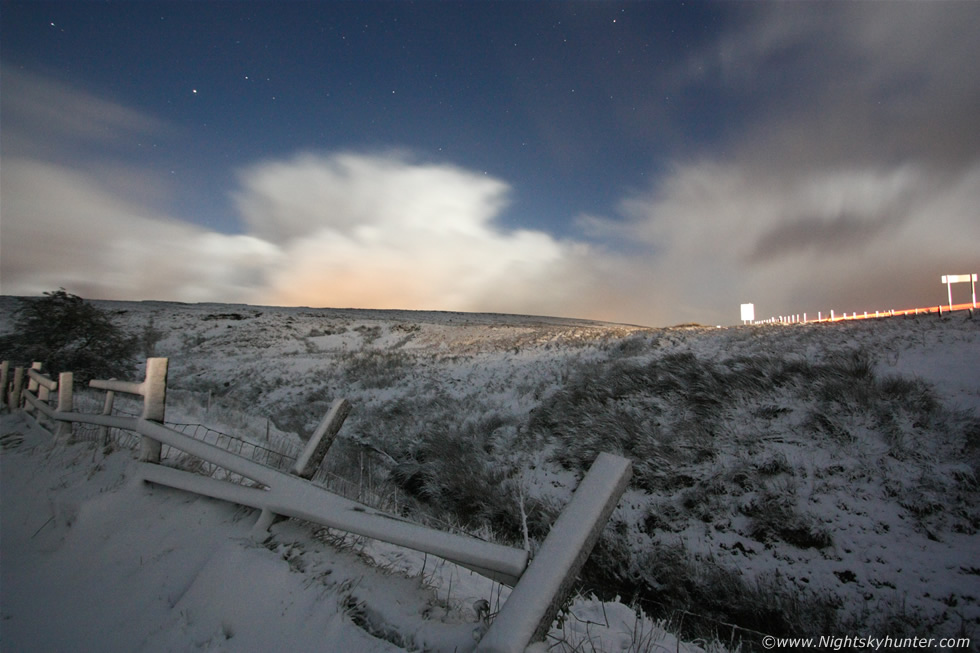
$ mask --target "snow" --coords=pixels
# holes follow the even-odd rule
[[[328,458],[356,494],[376,498],[384,509],[417,509],[361,461],[372,451],[401,458],[432,422],[452,418],[462,428],[496,414],[501,422],[487,442],[488,463],[513,469],[525,493],[543,506],[560,506],[570,498],[580,475],[553,462],[563,443],[549,438],[528,444],[527,419],[581,371],[619,361],[642,363],[686,351],[711,364],[776,353],[811,363],[854,348],[868,351],[877,374],[921,381],[937,392],[957,424],[980,413],[980,321],[964,315],[859,321],[831,325],[662,329],[526,316],[122,302],[97,302],[135,334],[150,324],[161,334],[147,354],[170,357],[167,422],[199,423],[259,444],[270,438],[294,457],[334,400],[347,397],[353,408]],[[495,616],[510,594],[509,588],[433,556],[288,520],[275,524],[263,543],[250,536],[258,511],[137,482],[135,452],[123,448],[107,454],[87,441],[63,446],[21,416],[4,414],[0,460],[0,650],[330,650],[471,650],[484,627],[473,605],[484,599]],[[846,610],[908,614],[949,632],[980,624],[980,538],[968,522],[977,511],[968,455],[940,437],[922,439],[919,426],[896,419],[895,443],[884,442],[867,415],[849,416],[850,439],[832,449],[810,436],[802,424],[810,407],[789,393],[728,409],[713,458],[682,470],[695,485],[656,493],[631,486],[611,518],[624,542],[636,548],[679,545],[694,559],[727,565],[747,579],[779,577],[800,592],[838,596]],[[623,601],[577,595],[553,626],[545,650],[695,650]],[[765,495],[786,497],[833,540],[823,549],[752,539],[749,511]],[[714,482],[724,489],[704,520],[673,509]],[[731,479],[768,464],[787,471],[767,477],[765,487],[742,491]],[[10,298],[0,297],[0,333],[9,329]],[[97,413],[102,404],[80,392],[75,404]],[[670,411],[669,398],[660,397],[654,407]],[[757,415],[768,411],[763,430]],[[139,367],[128,380],[144,378]]]
[[[394,588],[409,614],[437,601],[435,593],[416,582],[390,583],[387,572],[360,559],[350,551],[330,550],[330,557],[295,569],[290,547],[314,547],[311,536],[286,523],[263,545],[248,538],[255,512],[177,491],[129,482],[133,463],[130,451],[118,451],[107,456],[87,445],[53,446],[49,434],[18,416],[4,416],[3,490],[2,645],[5,650],[94,651],[183,651],[188,649],[258,651],[280,650],[390,651],[403,649],[353,626],[345,606],[356,603],[358,593],[388,593]],[[450,634],[459,635],[459,624],[441,624]],[[462,643],[472,642],[471,633],[466,632]]]
[[[107,455],[90,443],[56,444],[49,433],[20,414],[2,417],[2,531],[0,648],[6,650],[85,651],[233,651],[310,650],[336,651],[471,650],[484,629],[472,607],[481,598],[498,610],[510,589],[431,555],[335,533],[323,534],[291,520],[274,525],[268,539],[260,543],[249,535],[258,512],[164,487],[146,485],[136,480],[134,452],[120,449]],[[616,605],[587,600],[574,605],[579,620],[599,619]],[[608,629],[597,622],[590,632],[603,633]],[[611,633],[623,630],[624,623],[611,624]],[[647,626],[666,639],[669,635]]]

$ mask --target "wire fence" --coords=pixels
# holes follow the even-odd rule
[[[499,539],[493,533],[472,531],[455,521],[445,519],[426,511],[411,510],[409,501],[392,486],[372,473],[372,466],[367,460],[373,452],[357,443],[348,443],[360,449],[358,470],[354,478],[329,470],[326,465],[321,466],[310,480],[314,484],[346,498],[379,510],[402,515],[407,509],[412,513],[411,517],[423,524],[454,533],[464,534],[483,541],[495,542]],[[295,444],[284,439],[271,438],[269,442],[262,444],[229,434],[199,423],[164,421],[165,426],[195,439],[215,446],[276,470],[288,473],[295,463],[299,455]],[[180,469],[217,479],[252,487],[262,487],[254,481],[163,443],[161,451],[161,461]],[[133,450],[139,449],[142,436],[130,430],[74,422],[72,439]],[[140,414],[140,400],[116,394],[111,414],[115,416],[138,418]],[[76,394],[76,411],[90,413],[102,413],[101,399],[96,395]]]
[[[274,448],[231,435],[199,423],[164,421],[165,426],[188,436],[274,469],[288,472],[298,457],[294,444],[283,439],[273,443]],[[395,492],[364,473],[364,451],[361,451],[361,473],[357,481],[320,467],[310,482],[337,494],[377,509],[399,513],[404,506]],[[646,598],[642,602],[647,610],[656,606],[669,616],[662,627],[680,626],[685,616],[696,619],[714,633],[713,638],[731,651],[754,650],[757,642],[767,634],[711,617]],[[253,487],[263,487],[252,480],[165,444],[161,452],[161,461],[168,461],[172,466],[216,479]],[[73,441],[85,441],[112,448],[138,449],[142,436],[130,430],[74,422],[72,432]],[[457,523],[429,513],[412,515],[422,524],[490,542],[499,541],[492,534],[474,532]],[[120,401],[118,395],[115,402],[125,407],[114,405],[111,414],[115,416],[140,418],[139,405],[136,401]],[[76,411],[100,414],[101,407],[95,395],[76,395]],[[549,635],[554,647],[565,642]],[[568,614],[577,621],[582,621],[572,613]]]
[[[282,439],[272,444],[274,448],[219,431],[203,424],[165,421],[164,426],[199,441],[207,443],[273,469],[285,471],[294,465],[298,456],[295,445]],[[169,461],[173,466],[214,478],[251,486],[257,485],[251,480],[165,444],[161,448],[161,461]],[[99,426],[74,422],[72,438],[78,441],[89,441],[104,445],[137,450],[142,436],[126,429]],[[77,396],[79,412],[101,412],[95,397]],[[111,414],[115,416],[137,418],[141,414],[132,407],[113,407]]]

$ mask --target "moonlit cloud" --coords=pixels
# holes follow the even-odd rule
[[[738,303],[755,302],[758,315],[887,309],[940,303],[946,297],[939,275],[978,272],[980,184],[980,84],[971,72],[980,56],[973,3],[863,3],[837,4],[761,3],[741,6],[728,26],[672,67],[652,71],[641,96],[722,98],[725,127],[694,149],[673,151],[647,187],[628,191],[604,214],[581,215],[570,235],[506,227],[501,219],[520,180],[495,177],[415,152],[353,149],[280,153],[229,163],[237,172],[233,187],[214,190],[239,218],[240,233],[228,235],[203,226],[209,216],[177,214],[179,182],[143,163],[135,144],[170,139],[181,130],[139,110],[38,75],[3,69],[1,289],[4,294],[35,294],[62,286],[89,297],[501,312],[562,315],[655,325],[689,322],[728,324],[738,321]],[[657,112],[640,111],[645,130],[658,131]],[[545,126],[550,116],[534,115]]]
[[[541,231],[502,229],[493,222],[505,204],[509,187],[503,182],[450,165],[413,162],[403,154],[370,155],[345,153],[321,156],[303,155],[290,160],[259,164],[241,173],[242,188],[236,195],[237,204],[251,232],[277,243],[283,249],[282,264],[275,269],[262,295],[267,302],[361,307],[523,312],[560,311],[589,283],[592,268],[585,245],[561,242]]]
[[[975,208],[980,200],[980,134],[974,126],[980,107],[980,86],[973,75],[964,74],[980,56],[980,42],[971,36],[974,12],[967,2],[930,5],[925,3],[809,5],[751,4],[747,18],[673,74],[690,89],[717,82],[751,108],[744,123],[713,155],[678,162],[648,190],[623,199],[616,219],[586,218],[589,233],[611,234],[635,249],[642,242],[648,254],[633,258],[627,266],[641,277],[660,280],[653,316],[672,315],[672,321],[731,322],[736,303],[753,301],[764,314],[888,309],[943,301],[940,274],[977,270],[980,227]],[[751,99],[769,95],[765,103]]]
[[[170,188],[153,171],[114,163],[110,155],[76,162],[74,150],[58,151],[57,142],[94,144],[97,151],[164,128],[157,120],[75,89],[28,74],[14,79],[19,95],[5,116],[2,209],[2,292],[33,295],[62,286],[88,297],[240,302],[334,306],[516,312],[609,316],[603,302],[591,302],[601,292],[593,279],[597,265],[585,243],[563,242],[541,231],[503,229],[495,223],[510,191],[506,182],[443,163],[420,163],[403,153],[303,155],[261,162],[243,169],[233,196],[245,227],[242,234],[221,234],[161,210]],[[31,108],[56,98],[60,108],[45,112],[41,123],[30,117]]]
[[[695,164],[680,166],[648,195],[634,197],[621,205],[629,221],[614,227],[635,242],[647,243],[654,257],[635,257],[630,266],[633,270],[645,269],[647,278],[668,280],[657,286],[661,310],[683,320],[702,321],[709,315],[721,323],[737,302],[753,302],[760,306],[798,306],[801,312],[904,308],[909,296],[942,298],[938,281],[943,270],[975,268],[980,229],[970,207],[980,202],[980,165],[955,175],[911,168],[801,174],[795,178],[785,175],[774,184],[767,171],[751,171],[737,165]]]
[[[279,254],[274,246],[248,235],[220,235],[160,213],[104,189],[97,179],[77,170],[25,159],[5,159],[3,175],[2,285],[4,294],[36,295],[62,286],[88,297],[127,299],[215,300],[244,301]]]
[[[81,154],[90,158],[94,151],[102,152],[131,147],[133,135],[161,133],[167,129],[163,122],[144,113],[48,78],[4,65],[2,69],[3,95],[2,100],[4,131],[2,136],[4,156],[23,155],[64,158]]]

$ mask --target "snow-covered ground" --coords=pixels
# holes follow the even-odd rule
[[[389,510],[520,544],[520,501],[528,513],[532,551],[599,449],[632,456],[638,471],[585,573],[581,594],[554,626],[548,643],[589,650],[693,650],[612,596],[637,591],[647,611],[660,611],[673,632],[713,631],[726,643],[784,631],[809,611],[812,622],[833,615],[822,635],[980,633],[980,488],[980,321],[964,314],[815,325],[661,329],[523,316],[97,301],[117,323],[143,339],[146,354],[170,357],[167,421],[198,423],[295,453],[335,398],[346,397],[354,407],[318,481]],[[509,590],[456,566],[389,545],[348,538],[290,521],[277,523],[265,543],[249,539],[253,511],[129,481],[133,453],[124,449],[107,454],[88,442],[56,447],[47,434],[16,416],[3,415],[0,646],[5,650],[269,650],[272,646],[302,650],[467,650],[481,625],[473,603],[484,598],[496,612]],[[12,299],[0,297],[0,328],[9,329]]]
[[[497,609],[510,590],[455,565],[405,549],[327,532],[291,521],[277,523],[266,541],[257,541],[248,535],[257,514],[244,508],[130,480],[133,452],[121,449],[107,455],[90,443],[56,445],[49,434],[20,415],[2,417],[2,562],[0,648],[5,651],[331,651],[470,650],[484,627],[473,607],[481,598]],[[634,633],[676,649],[676,640],[622,604],[580,600],[573,605],[574,620],[552,636],[576,643],[591,640],[606,650],[627,650]]]

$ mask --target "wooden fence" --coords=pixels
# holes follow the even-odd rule
[[[57,424],[55,437],[67,439],[75,422],[137,432],[141,440],[137,475],[143,480],[259,509],[260,513],[252,532],[265,533],[278,516],[296,518],[436,555],[515,588],[475,649],[482,652],[522,652],[530,642],[544,639],[564,599],[626,487],[632,473],[630,460],[605,453],[598,456],[532,560],[524,550],[424,527],[336,494],[310,482],[351,408],[344,398],[334,402],[288,474],[164,426],[166,402],[168,358],[149,358],[144,381],[91,380],[90,387],[107,391],[102,415],[73,411],[73,378],[70,372],[60,374],[57,381],[44,376],[37,362],[27,371],[17,366],[11,376],[8,361],[0,367],[0,388],[8,409],[46,416]],[[164,444],[253,481],[252,487],[216,479],[161,464],[161,449]],[[143,396],[143,410],[139,418],[111,414],[116,392]],[[53,392],[57,392],[56,406],[50,405]]]

